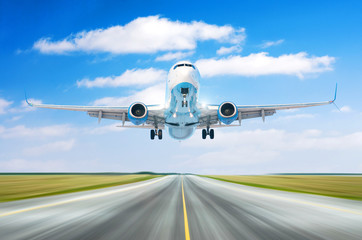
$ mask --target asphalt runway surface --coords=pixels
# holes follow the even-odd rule
[[[83,192],[10,202],[0,204],[0,240],[24,239],[28,240],[33,239],[140,239],[208,239],[226,240],[232,239],[362,239],[362,202],[314,195],[287,192],[251,187],[188,175],[189,176],[169,176],[121,186]]]

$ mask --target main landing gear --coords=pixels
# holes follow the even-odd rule
[[[150,132],[150,136],[151,140],[155,140],[154,139],[157,134],[159,140],[163,139],[162,138],[162,132],[161,128],[160,130],[157,129],[153,130],[153,128]]]
[[[211,136],[210,137],[210,139],[214,139],[214,129],[210,129],[208,126],[207,129],[202,129],[202,139],[206,139],[207,135]]]

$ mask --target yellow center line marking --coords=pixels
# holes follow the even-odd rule
[[[190,240],[189,228],[187,214],[185,201],[184,192],[183,179],[183,175],[182,178],[182,191],[183,205],[184,219],[185,235],[185,240]]]
[[[234,186],[226,186],[222,184],[217,183],[213,183],[214,185],[218,185],[224,188],[227,188],[240,191],[251,194],[261,196],[277,199],[286,201],[291,202],[307,205],[323,208],[328,209],[354,214],[358,215],[362,215],[362,212],[331,206],[318,203],[310,202],[311,201],[300,200],[289,198],[288,197],[276,196],[271,194],[256,192],[239,188],[235,188]],[[200,178],[205,181],[207,180]]]
[[[167,178],[168,177],[163,177],[154,181],[137,185],[111,191],[101,193],[97,193],[81,197],[77,197],[72,199],[65,200],[53,203],[36,206],[8,212],[2,213],[0,213],[0,217],[3,217],[25,212],[31,211],[44,208],[62,205],[69,203],[85,200],[101,197],[121,192],[130,190],[135,189],[153,184],[158,182]]]

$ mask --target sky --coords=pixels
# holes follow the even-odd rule
[[[362,173],[362,14],[362,3],[358,1],[279,1],[126,1],[20,1],[0,0],[0,172],[129,172],[144,171],[167,172],[189,172],[199,174],[255,174],[304,172],[315,173]],[[201,76],[200,102],[215,104],[231,101],[239,105],[294,103],[333,100],[335,84],[338,83],[337,104],[340,111],[333,105],[289,111],[279,111],[264,122],[260,119],[244,120],[241,127],[215,130],[215,140],[202,140],[200,129],[188,140],[178,141],[165,134],[162,141],[149,139],[149,129],[121,129],[116,127],[119,122],[112,120],[102,120],[100,124],[85,113],[29,108],[24,101],[24,90],[33,103],[128,106],[137,100],[151,105],[164,103],[167,75],[169,68],[179,60],[189,60],[199,68]]]

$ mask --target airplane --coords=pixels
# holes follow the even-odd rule
[[[275,114],[277,110],[281,110],[319,106],[335,103],[337,91],[337,85],[336,84],[334,99],[330,101],[306,103],[267,105],[237,105],[230,101],[226,101],[219,104],[202,104],[198,102],[198,96],[200,85],[200,73],[196,66],[190,62],[186,61],[180,61],[171,67],[168,75],[166,87],[166,101],[164,105],[147,105],[141,102],[135,102],[128,106],[80,106],[64,105],[34,104],[25,99],[30,106],[40,108],[57,109],[87,112],[90,117],[98,118],[98,124],[102,118],[109,119],[119,120],[123,123],[116,127],[133,128],[143,128],[150,129],[150,137],[152,140],[156,137],[161,140],[163,135],[162,131],[167,126],[169,135],[173,138],[179,140],[184,140],[192,136],[196,129],[202,129],[202,139],[210,138],[214,140],[214,128],[218,128],[236,126],[241,126],[241,120],[261,117],[264,122],[266,117]],[[126,122],[130,122],[134,125],[127,125]]]

